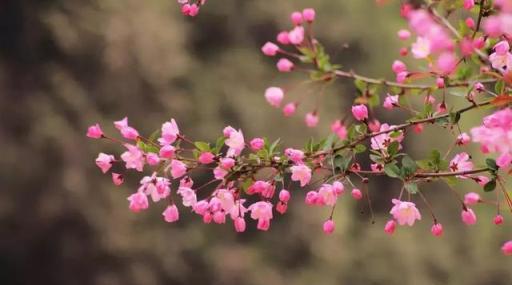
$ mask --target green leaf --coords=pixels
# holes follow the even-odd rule
[[[485,161],[488,168],[494,171],[497,171],[499,167],[497,165],[495,160],[490,158],[487,158]]]
[[[496,186],[496,180],[493,180],[489,181],[489,182],[485,184],[484,189],[485,192],[491,192],[495,190]]]
[[[409,193],[414,194],[418,193],[419,190],[417,184],[415,183],[409,182],[411,183],[405,183],[405,188]]]
[[[398,152],[400,145],[398,141],[394,141],[388,146],[387,150],[389,155],[392,157]]]
[[[361,92],[362,93],[366,90],[367,86],[367,83],[359,79],[355,79],[357,80],[354,80],[354,85],[356,86],[357,90]]]
[[[417,169],[417,166],[414,160],[413,160],[408,156],[407,155],[402,158],[402,166],[404,174],[406,177],[411,175],[415,173]]]
[[[221,150],[223,146],[226,139],[226,138],[222,136],[223,137],[219,137],[216,142],[215,147],[213,150],[213,152],[218,155]]]
[[[503,94],[505,89],[505,84],[503,80],[498,81],[495,85],[494,90],[495,88],[495,93],[499,94]]]
[[[341,155],[336,155],[334,158],[334,165],[342,171],[340,172],[345,172],[348,168],[352,160],[352,156],[350,155],[343,156]]]
[[[209,143],[200,141],[195,141],[197,142],[194,142],[195,147],[199,150],[203,152],[210,151],[210,147]]]
[[[400,178],[400,170],[398,166],[396,164],[392,163],[393,164],[386,164],[384,167],[384,172],[385,172],[387,176],[394,178]]]
[[[366,151],[367,147],[365,145],[361,144],[357,144],[354,148],[355,153],[362,153]]]
[[[322,150],[325,151],[331,149],[332,149],[334,141],[336,137],[336,135],[334,134],[330,134],[326,140],[323,143],[321,147]]]
[[[274,141],[270,146],[268,150],[268,152],[270,156],[274,154],[275,149],[278,145],[280,143],[280,139],[278,139]]]

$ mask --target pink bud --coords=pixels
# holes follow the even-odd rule
[[[194,16],[198,15],[200,7],[196,4],[192,4],[191,6],[190,4],[190,7],[188,11],[188,16],[194,17]]]
[[[146,195],[145,194],[141,192],[137,192],[128,197],[127,200],[129,200],[129,207],[132,212],[139,212],[139,211],[147,209],[149,206],[148,200]]]
[[[175,149],[173,146],[169,145],[162,146],[159,152],[159,156],[162,158],[166,158],[169,159],[174,157]]]
[[[512,240],[510,241],[505,242],[501,249],[502,249],[502,252],[507,256],[511,256],[512,254]]]
[[[223,158],[221,159],[220,160],[220,166],[225,169],[228,170],[232,168],[235,164],[235,160],[231,158]]]
[[[407,56],[408,54],[408,49],[405,47],[401,48],[400,47],[399,54],[402,56]]]
[[[289,201],[291,197],[290,192],[285,189],[282,189],[279,194],[279,200],[285,203]]]
[[[470,138],[468,134],[466,133],[462,133],[457,137],[456,144],[459,145],[465,145],[469,143],[470,142]]]
[[[262,46],[261,51],[262,51],[264,55],[269,56],[275,56],[279,50],[279,47],[275,44],[271,42],[267,42]]]
[[[385,225],[384,230],[387,234],[391,235],[395,232],[396,226],[396,222],[393,220],[389,220]]]
[[[281,72],[288,72],[292,71],[294,67],[294,63],[289,60],[285,58],[280,58],[276,65],[278,70]]]
[[[148,164],[153,166],[158,164],[160,161],[160,160],[159,156],[155,153],[152,153],[150,152],[146,154],[146,160]]]
[[[87,137],[97,139],[102,138],[104,134],[99,124],[96,124],[89,127],[87,133]]]
[[[468,28],[473,29],[475,28],[475,24],[474,20],[470,17],[468,17],[467,19],[466,17],[465,23]]]
[[[405,40],[409,39],[411,35],[410,31],[405,29],[400,29],[402,30],[399,30],[397,34],[399,38],[399,39],[404,40]]]
[[[277,203],[276,207],[276,211],[280,213],[281,214],[285,214],[287,210],[287,206],[288,207],[286,203],[280,201],[280,202]]]
[[[270,105],[277,108],[278,107],[279,107],[283,99],[284,95],[284,93],[282,89],[278,87],[270,87],[266,89],[265,94],[265,98]]]
[[[99,153],[99,154],[95,161],[97,166],[100,168],[103,173],[106,173],[112,166],[112,164],[115,160],[114,156],[103,153]]]
[[[441,54],[438,58],[437,63],[437,67],[441,73],[445,74],[449,74],[453,72],[455,69],[457,62],[457,58],[452,54],[454,53],[446,52]]]
[[[359,121],[362,121],[367,119],[368,117],[368,110],[366,106],[362,104],[358,105],[352,106],[352,113],[355,119]]]
[[[392,69],[395,74],[406,71],[407,69],[406,65],[401,61],[399,60],[395,60],[392,65]]]
[[[314,9],[310,8],[307,8],[303,10],[302,15],[304,20],[310,23],[311,23],[315,20],[315,16],[316,14]]]
[[[294,102],[290,103],[289,103],[284,106],[282,111],[283,111],[284,116],[288,117],[293,115],[295,113],[297,104]]]
[[[488,177],[484,176],[480,176],[476,177],[476,181],[480,186],[484,186],[491,180]]]
[[[464,0],[463,5],[463,7],[467,10],[471,10],[475,5],[475,4],[474,0]]]
[[[301,12],[296,11],[291,14],[290,18],[293,24],[297,26],[298,25],[300,25],[303,21],[303,17]]]
[[[368,123],[368,128],[369,126],[370,131],[374,132],[378,132],[380,130],[381,124],[379,120],[375,119],[373,120]]]
[[[323,230],[325,234],[332,234],[334,232],[335,228],[335,224],[333,220],[332,219],[328,219],[330,220],[325,221],[323,225]]]
[[[123,127],[120,131],[123,137],[127,139],[134,140],[136,140],[139,136],[139,134],[137,130],[129,126],[125,126],[127,127]]]
[[[167,222],[171,223],[179,220],[179,213],[177,208],[176,205],[172,204],[174,205],[169,205],[165,210],[162,215],[164,216],[164,220]]]
[[[305,122],[307,126],[311,128],[316,127],[319,121],[319,118],[316,112],[310,112],[305,115]]]
[[[499,225],[503,223],[504,219],[502,215],[498,214],[494,217],[493,221],[495,225]]]
[[[356,200],[358,200],[362,199],[363,195],[360,189],[354,188],[351,192],[352,197]]]
[[[253,151],[257,151],[263,148],[265,143],[263,139],[261,138],[255,138],[250,141],[250,146]]]
[[[423,132],[424,128],[424,124],[415,124],[413,127],[413,131],[418,134]]]
[[[114,184],[114,185],[119,186],[124,182],[124,176],[121,174],[116,173],[112,173],[112,180]]]
[[[475,39],[474,39],[473,43],[473,47],[476,49],[482,49],[485,45],[485,38],[483,37],[479,37]]]
[[[468,209],[462,211],[461,214],[462,221],[467,225],[473,225],[477,222],[477,218],[473,210],[469,208],[466,208]]]
[[[399,83],[404,83],[408,76],[408,72],[404,71],[405,72],[400,72],[397,74],[396,75],[396,81]]]
[[[235,218],[234,223],[235,231],[239,233],[244,232],[246,228],[246,223],[244,219],[240,217],[236,217],[238,218]]]
[[[213,219],[213,217],[211,213],[210,212],[206,212],[203,216],[203,223],[207,224],[211,223],[211,222]]]
[[[288,33],[288,38],[291,44],[295,45],[299,45],[303,42],[304,38],[304,27],[300,26],[298,26],[296,27]]]
[[[268,231],[270,227],[270,220],[266,219],[259,219],[257,225],[257,229],[263,231]]]
[[[209,152],[203,152],[199,155],[198,160],[201,164],[209,164],[213,162],[215,157],[215,155],[213,153]]]
[[[442,77],[438,77],[437,79],[436,77],[436,86],[439,88],[445,88],[445,82],[443,78]]]
[[[288,36],[288,32],[287,31],[283,31],[278,34],[276,39],[277,39],[278,42],[284,45],[286,45],[290,44],[290,41]]]
[[[504,152],[496,159],[496,163],[498,167],[503,168],[507,168],[511,165],[512,161],[512,155],[508,152]]]
[[[213,215],[213,221],[217,224],[224,224],[226,219],[225,216],[224,212],[220,211],[215,211]]]
[[[315,205],[318,197],[318,193],[315,191],[309,191],[306,195],[305,199],[305,203],[308,205]]]
[[[436,236],[437,237],[441,236],[443,233],[443,229],[442,224],[438,223],[436,223],[432,226],[431,231],[432,235]]]

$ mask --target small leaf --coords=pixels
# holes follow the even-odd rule
[[[210,151],[210,147],[209,143],[200,141],[196,141],[198,142],[194,142],[195,147],[199,150],[204,152],[205,151]]]
[[[354,148],[355,153],[361,153],[365,152],[367,148],[366,147],[365,145],[361,144],[357,144]]]
[[[417,184],[415,183],[407,183],[403,186],[405,186],[405,188],[409,193],[414,194],[418,193],[419,190]]]
[[[493,180],[489,181],[489,182],[485,184],[484,189],[485,192],[491,192],[495,190],[496,186],[496,180]]]
[[[400,170],[398,166],[396,164],[392,163],[393,164],[386,164],[384,167],[384,172],[385,172],[387,176],[394,178],[399,178],[400,176]]]
[[[490,158],[487,158],[485,161],[488,168],[494,171],[497,171],[499,167],[497,165],[495,160]]]

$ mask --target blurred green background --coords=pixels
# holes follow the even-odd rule
[[[276,85],[291,88],[307,78],[303,74],[281,75],[275,70],[274,61],[261,55],[258,48],[280,30],[291,28],[287,17],[291,11],[309,7],[317,8],[316,36],[324,43],[336,62],[365,74],[391,77],[390,66],[400,46],[394,33],[404,23],[398,16],[398,0],[380,8],[371,0],[300,0],[279,1],[257,0],[210,0],[195,19],[183,17],[175,0],[39,0],[5,0],[0,2],[0,165],[0,284],[355,284],[464,284],[469,285],[512,284],[512,260],[499,253],[500,244],[511,236],[510,222],[498,229],[492,223],[493,207],[476,207],[480,222],[474,227],[461,226],[459,205],[443,184],[433,182],[425,193],[446,230],[442,238],[431,237],[428,212],[419,200],[424,219],[414,228],[399,228],[393,238],[383,234],[383,226],[391,206],[390,199],[398,195],[400,185],[381,178],[370,181],[378,223],[371,225],[366,205],[344,197],[334,213],[338,230],[331,236],[325,236],[320,228],[330,209],[308,208],[303,204],[304,190],[294,189],[289,214],[274,219],[270,232],[264,233],[252,229],[243,234],[235,234],[231,223],[222,226],[202,224],[199,218],[183,211],[178,224],[167,224],[161,219],[162,203],[136,216],[128,211],[126,197],[138,187],[135,174],[119,189],[111,185],[110,177],[102,175],[93,162],[98,152],[120,153],[116,146],[87,139],[84,134],[88,125],[99,121],[107,132],[113,132],[112,121],[128,115],[132,125],[147,135],[172,116],[177,119],[184,134],[199,140],[213,140],[227,124],[243,129],[246,137],[267,136],[273,139],[281,137],[287,146],[302,146],[310,136],[327,136],[331,120],[343,116],[355,96],[351,81],[338,81],[325,89],[321,86],[296,87],[286,99],[303,98],[299,116],[284,120],[278,110],[269,107],[263,98],[265,87]],[[446,149],[448,132],[428,127],[425,134],[407,140],[406,147],[416,156],[425,156],[431,146]],[[320,97],[321,127],[313,130],[304,127],[302,114],[314,108],[316,97]],[[462,192],[476,189],[472,182],[465,182],[456,189]],[[481,117],[475,116],[462,121],[465,127],[477,124]],[[404,116],[395,118],[385,114],[384,119],[396,122]]]

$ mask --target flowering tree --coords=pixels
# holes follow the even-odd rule
[[[390,65],[397,78],[388,80],[363,76],[333,63],[314,33],[315,10],[310,8],[290,14],[292,29],[279,32],[275,42],[269,41],[260,48],[264,56],[279,57],[276,64],[278,72],[306,71],[311,81],[327,84],[338,79],[352,80],[358,91],[351,108],[342,118],[331,123],[332,134],[319,141],[309,140],[302,149],[284,148],[280,142],[258,137],[247,140],[241,130],[228,126],[215,142],[194,141],[181,133],[175,119],[163,123],[160,129],[145,137],[130,125],[127,118],[114,122],[123,139],[118,139],[104,133],[98,123],[88,128],[87,137],[118,143],[124,150],[119,157],[101,152],[95,162],[104,174],[116,166],[111,174],[114,185],[120,186],[124,181],[124,169],[148,174],[141,179],[137,191],[128,197],[130,211],[137,212],[147,209],[151,200],[167,205],[162,215],[165,221],[171,223],[179,220],[179,203],[202,217],[204,223],[224,224],[230,218],[237,232],[245,232],[247,219],[257,220],[257,229],[267,232],[276,213],[285,214],[292,195],[289,190],[294,184],[313,189],[303,195],[306,205],[329,207],[331,213],[323,223],[323,231],[328,235],[335,230],[333,215],[337,202],[349,188],[353,199],[366,201],[371,211],[371,192],[367,185],[371,177],[383,175],[401,181],[402,187],[390,204],[391,219],[383,226],[386,234],[393,234],[397,226],[412,226],[423,217],[415,202],[420,201],[432,219],[432,235],[443,235],[443,227],[422,192],[422,184],[435,180],[442,180],[449,186],[461,207],[461,221],[469,226],[477,223],[477,216],[472,207],[478,204],[496,207],[494,224],[504,224],[503,210],[512,210],[512,200],[505,187],[505,177],[511,173],[512,153],[512,60],[509,43],[512,39],[512,0],[467,0],[463,1],[429,1],[416,7],[408,3],[402,5],[400,14],[408,24],[396,34],[404,44],[399,52],[401,56],[415,59],[419,70],[411,70],[399,59]],[[401,144],[405,137],[421,133],[426,126],[447,129],[453,136],[453,142],[446,150],[432,150],[427,158],[412,158]],[[285,118],[296,114],[300,101],[284,102],[287,90],[277,87],[268,87],[263,96],[273,108],[281,108]],[[471,180],[479,184],[484,192],[496,192],[495,200],[483,200],[478,193],[470,192],[462,197],[456,190],[458,180]],[[402,111],[410,117],[401,124],[391,125],[376,119],[373,110],[382,107],[390,112]],[[459,124],[460,118],[480,108],[493,112],[482,118],[482,124],[465,131]],[[184,15],[196,16],[206,1],[179,0]],[[484,161],[473,161],[470,154],[460,149],[472,142],[479,144],[482,152],[490,156]],[[320,122],[319,112],[315,109],[305,113],[305,125],[314,129]],[[194,174],[199,171],[210,173],[211,179],[203,185],[194,185]],[[446,96],[461,96],[466,100],[463,106],[452,105],[446,101]],[[512,256],[512,241],[503,243],[502,252]],[[420,105],[411,103],[411,97],[422,98]],[[367,168],[362,161],[368,157],[372,163]],[[465,18],[461,19],[453,15],[458,9]]]

